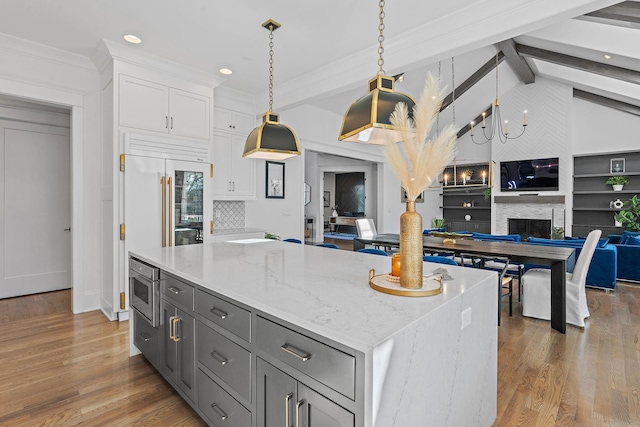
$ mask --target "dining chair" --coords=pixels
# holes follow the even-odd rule
[[[573,273],[566,273],[566,322],[581,327],[585,326],[584,319],[590,316],[587,304],[585,286],[588,269],[602,231],[593,229],[588,235],[574,268]],[[550,269],[530,269],[522,275],[522,316],[532,317],[547,320],[551,319],[551,278]]]
[[[337,245],[329,243],[323,243],[316,245],[316,246],[328,248],[335,249],[339,249],[339,247]]]
[[[456,261],[450,258],[444,257],[445,256],[426,255],[428,256],[423,256],[423,261],[430,262],[445,264],[454,265],[458,265]]]
[[[383,256],[388,256],[388,254],[384,251],[380,249],[368,248],[363,248],[365,249],[360,249],[355,252],[373,254]]]

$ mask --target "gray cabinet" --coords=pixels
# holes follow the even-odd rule
[[[160,324],[160,362],[159,367],[162,374],[180,390],[193,402],[195,402],[196,372],[195,332],[195,322],[193,310],[194,302],[194,290],[193,286],[174,277],[161,272],[161,281]]]
[[[259,427],[279,427],[283,425],[301,427],[354,427],[355,419],[352,413],[283,372],[258,357],[257,362],[257,423]]]
[[[160,348],[159,341],[159,333],[158,329],[153,327],[150,322],[141,315],[136,310],[132,310],[133,314],[133,321],[134,345],[138,348],[148,361],[157,367],[159,359],[159,352]]]
[[[574,156],[573,192],[573,207],[572,236],[584,236],[594,229],[601,229],[603,236],[610,234],[621,234],[624,228],[615,226],[613,215],[621,209],[615,207],[614,203],[618,200],[623,202],[640,193],[640,152],[620,152],[594,155]],[[609,176],[625,175],[629,181],[624,187],[622,191],[613,191],[612,186],[605,184]],[[611,172],[617,167],[621,168],[619,172]]]

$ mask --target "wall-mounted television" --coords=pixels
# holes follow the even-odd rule
[[[559,190],[559,177],[558,172],[559,158],[548,158],[525,160],[504,161],[500,162],[500,182],[502,191],[555,191]]]

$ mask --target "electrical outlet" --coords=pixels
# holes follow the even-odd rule
[[[471,321],[471,315],[472,311],[471,307],[470,307],[461,312],[461,330],[463,330],[468,326],[470,325]]]

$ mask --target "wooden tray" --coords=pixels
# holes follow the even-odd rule
[[[423,286],[419,289],[402,288],[398,282],[391,281],[387,279],[388,273],[379,275],[375,275],[375,270],[371,269],[369,272],[369,283],[370,287],[379,292],[398,296],[419,297],[433,296],[441,293],[443,289],[443,281],[441,275],[435,275],[423,276]]]

